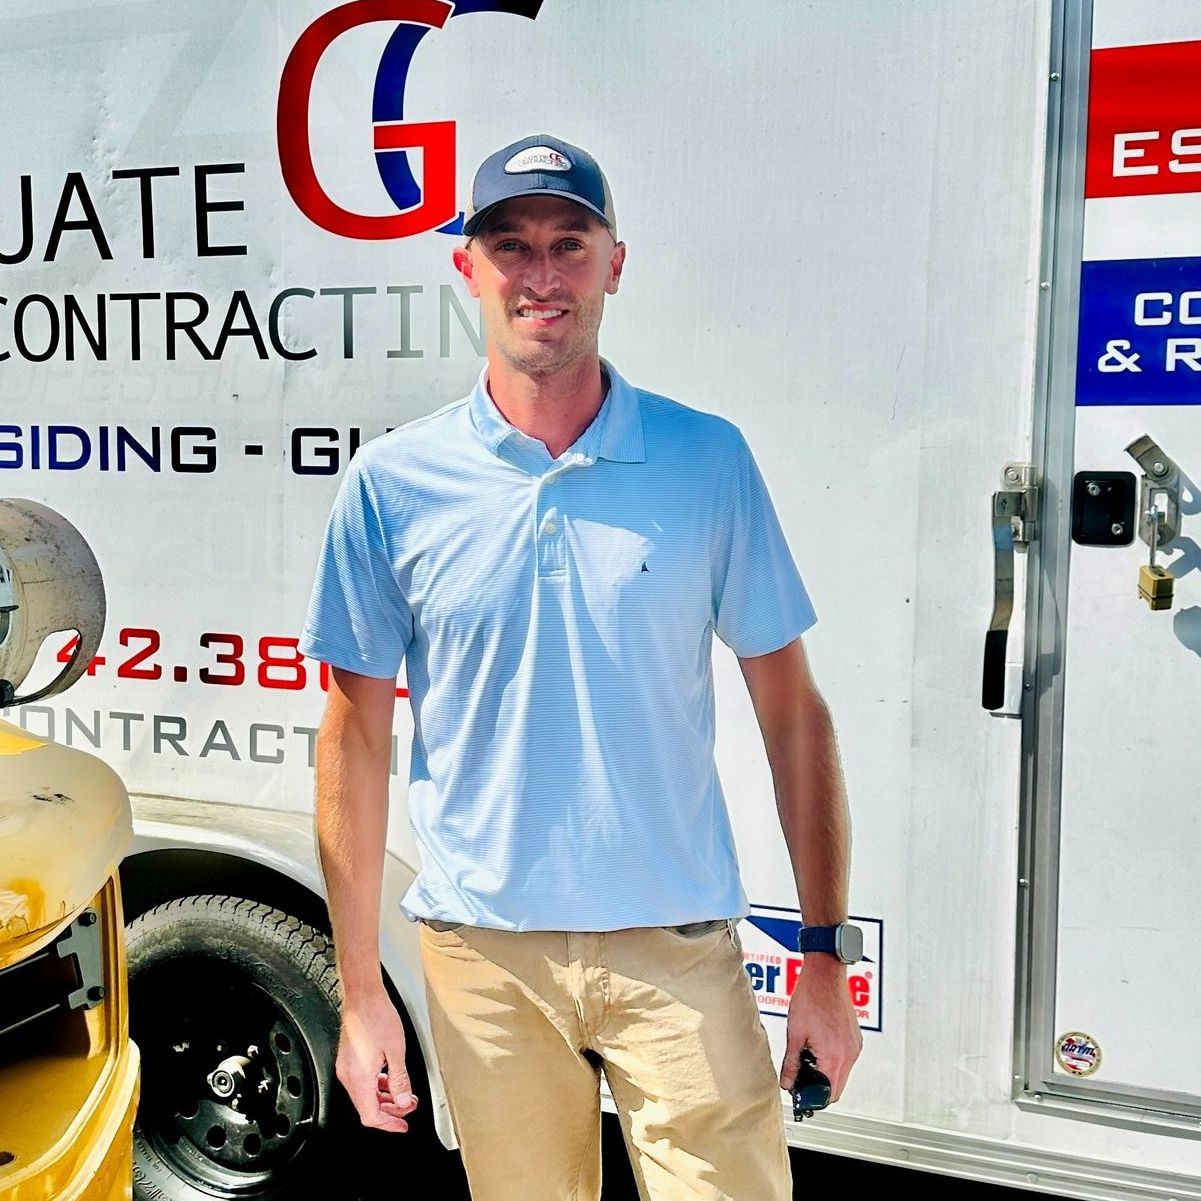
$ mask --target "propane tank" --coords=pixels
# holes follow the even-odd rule
[[[101,571],[88,544],[73,525],[55,511],[39,503],[22,499],[0,499],[0,708],[33,702],[65,690],[81,676],[98,650],[106,617],[106,599]],[[70,662],[49,684],[30,694],[18,696],[17,691],[31,669],[46,637],[55,632],[75,631],[78,635]]]

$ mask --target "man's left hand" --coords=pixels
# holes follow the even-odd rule
[[[787,1023],[787,1047],[779,1078],[780,1088],[790,1092],[799,1068],[801,1051],[807,1046],[811,1049],[819,1070],[830,1079],[832,1102],[837,1101],[842,1093],[851,1070],[862,1049],[862,1037],[847,985],[846,966],[834,956],[812,951],[807,956],[790,1001]]]

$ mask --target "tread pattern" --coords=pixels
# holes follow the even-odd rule
[[[136,952],[136,944],[169,927],[173,936],[178,933],[181,921],[186,923],[189,917],[208,922],[222,918],[251,929],[294,959],[308,979],[328,997],[340,1013],[342,1007],[332,939],[295,917],[264,903],[233,896],[216,894],[196,894],[170,900],[138,916],[127,926],[127,943]]]

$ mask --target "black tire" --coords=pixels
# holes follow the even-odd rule
[[[338,1140],[360,1126],[334,1071],[341,1007],[332,943],[325,934],[270,906],[235,897],[204,895],[175,899],[139,915],[127,928],[131,1035],[142,1054],[142,1093],[134,1130],[133,1196],[139,1201],[300,1201],[311,1197],[351,1198],[338,1168],[346,1149]]]

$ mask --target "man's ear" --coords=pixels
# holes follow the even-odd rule
[[[479,299],[479,289],[478,284],[474,277],[474,263],[470,249],[466,245],[457,247],[452,251],[452,262],[462,277],[470,295],[474,299]]]
[[[609,266],[609,276],[607,280],[605,289],[608,294],[613,294],[617,292],[624,264],[626,252],[626,246],[623,241],[615,244],[611,254]]]

